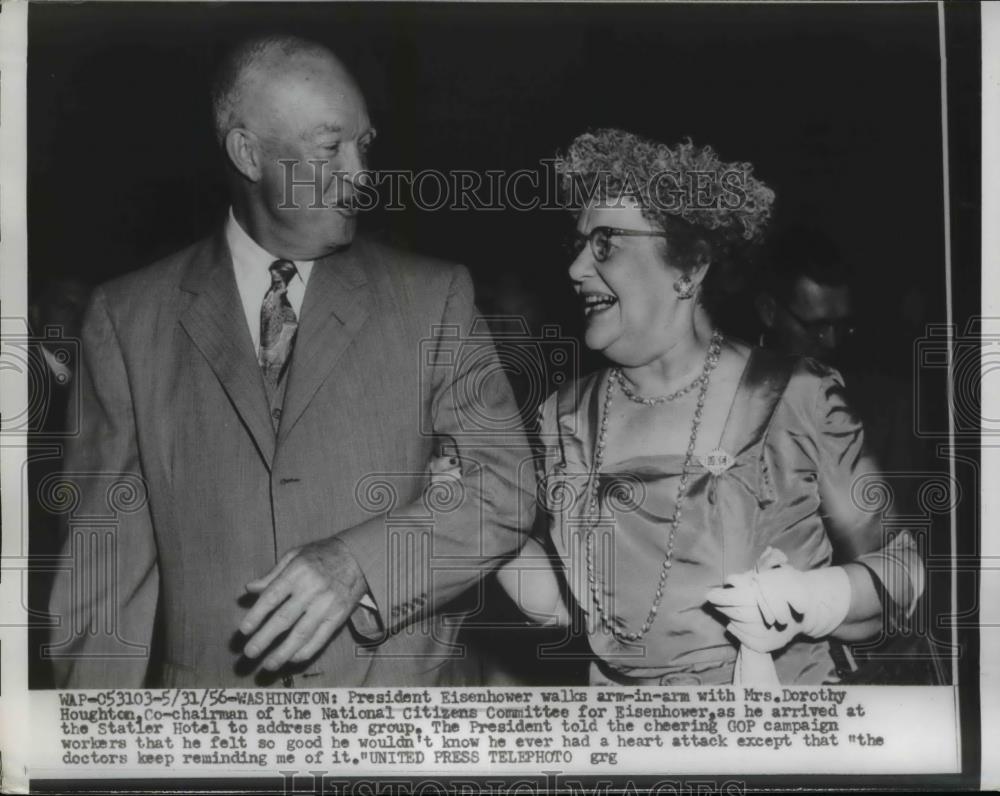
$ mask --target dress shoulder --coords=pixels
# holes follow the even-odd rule
[[[834,435],[854,432],[860,425],[860,420],[849,401],[843,377],[837,370],[815,359],[806,357],[794,357],[790,363],[791,372],[781,400],[787,419],[798,421],[793,424],[808,432]]]

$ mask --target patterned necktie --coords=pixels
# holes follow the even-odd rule
[[[288,283],[296,273],[296,266],[292,262],[285,260],[277,260],[269,266],[272,282],[264,298],[261,309],[259,362],[266,380],[271,387],[276,387],[282,376],[290,358],[298,323],[297,317],[287,298]]]

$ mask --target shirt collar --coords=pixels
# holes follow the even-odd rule
[[[225,236],[232,256],[234,267],[237,271],[246,270],[252,272],[266,272],[274,261],[280,259],[263,248],[244,230],[235,218],[231,206],[225,228]],[[314,261],[294,261],[297,271],[297,276],[307,283]]]

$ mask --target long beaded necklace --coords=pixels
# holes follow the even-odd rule
[[[663,595],[663,590],[672,566],[675,538],[680,523],[682,503],[687,492],[692,462],[711,373],[718,364],[723,337],[717,329],[712,335],[702,371],[697,381],[700,387],[691,427],[691,432],[680,479],[664,557],[650,609],[638,632],[621,630],[613,624],[600,597],[604,589],[603,581],[598,582],[594,565],[595,528],[599,519],[599,473],[602,466],[606,447],[608,422],[615,384],[622,384],[617,378],[609,377],[606,390],[601,422],[595,449],[589,485],[589,517],[593,519],[586,533],[586,561],[589,588],[603,627],[621,641],[636,642],[648,633],[654,623]]]

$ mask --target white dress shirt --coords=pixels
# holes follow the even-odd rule
[[[237,286],[244,310],[255,352],[259,350],[260,335],[261,309],[264,298],[272,283],[269,267],[280,258],[268,252],[249,236],[236,220],[231,207],[225,229],[226,240],[232,257]],[[297,273],[292,277],[288,285],[286,296],[298,319],[300,315],[303,299],[314,261],[294,261]]]

